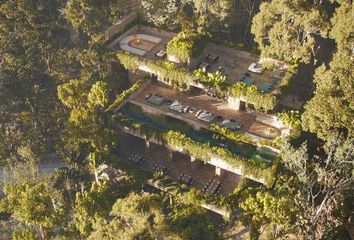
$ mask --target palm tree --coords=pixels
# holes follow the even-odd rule
[[[97,157],[96,153],[90,153],[88,158],[89,162],[89,166],[90,170],[94,175],[95,179],[95,181],[99,186],[101,180],[102,181],[108,181],[109,179],[109,177],[106,171],[108,168],[109,167],[105,164],[101,164],[97,166],[96,162],[97,158]]]

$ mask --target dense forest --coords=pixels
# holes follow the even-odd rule
[[[0,126],[1,130],[0,149],[1,188],[3,192],[0,202],[0,221],[9,223],[8,227],[3,224],[0,231],[9,231],[8,239],[241,239],[229,233],[239,225],[247,227],[250,239],[350,239],[350,231],[354,226],[354,46],[354,6],[352,0],[93,0],[0,0]],[[238,213],[234,218],[224,220],[221,228],[209,213],[197,205],[202,199],[199,193],[181,188],[168,193],[145,190],[144,183],[153,174],[136,170],[122,160],[118,147],[125,139],[119,138],[120,124],[110,107],[116,100],[124,97],[131,88],[126,67],[120,61],[115,50],[108,47],[104,35],[105,30],[132,12],[138,13],[137,23],[172,32],[191,31],[207,35],[212,42],[268,58],[272,58],[289,63],[292,74],[285,92],[299,95],[305,103],[291,124],[297,125],[295,133],[282,140],[280,154],[277,160],[276,177],[271,185],[262,185],[244,178],[229,197],[220,200],[231,210]],[[42,161],[52,157],[66,164],[51,174],[40,174]]]

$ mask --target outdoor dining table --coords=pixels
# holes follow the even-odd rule
[[[179,177],[179,179],[180,181],[185,183],[187,184],[191,184],[191,183],[193,179],[194,178],[185,174],[181,174]]]
[[[161,164],[155,164],[153,168],[154,172],[155,171],[166,173],[168,170],[168,168]]]
[[[141,155],[134,154],[132,155],[127,159],[130,161],[134,163],[139,164],[143,162],[144,161],[143,157],[139,156]]]
[[[216,179],[215,178],[209,186],[208,185],[207,192],[210,194],[214,194],[221,184],[222,183],[218,180]]]

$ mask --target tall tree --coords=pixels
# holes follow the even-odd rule
[[[180,202],[178,207],[169,205],[164,195],[160,195],[147,193],[130,193],[126,198],[118,199],[114,205],[110,214],[112,220],[98,219],[94,226],[94,230],[88,239],[120,239],[124,240],[141,239],[172,239],[176,240],[183,239],[219,239],[218,235],[205,212],[198,207],[184,204]],[[167,213],[173,209],[170,214]]]
[[[22,138],[15,140],[32,142],[38,147],[46,144],[50,136],[53,136],[53,130],[55,126],[54,115],[57,105],[55,94],[55,80],[51,78],[48,74],[53,63],[53,52],[66,43],[66,36],[59,10],[60,6],[60,1],[52,0],[47,1],[43,0],[33,1],[20,0],[18,1],[1,1],[0,6],[0,49],[1,63],[0,86],[0,108],[4,115],[2,126],[5,126],[8,133],[3,135],[8,137],[13,136],[8,130],[22,130]]]
[[[105,110],[112,96],[113,85],[116,84],[119,73],[111,71],[111,53],[106,51],[103,47],[92,47],[88,49],[79,49],[73,50],[76,54],[75,58],[72,54],[63,57],[63,59],[69,58],[77,66],[76,73],[76,78],[70,78],[65,72],[65,67],[61,68],[59,65],[56,71],[56,75],[64,76],[65,82],[58,87],[58,97],[69,111],[69,119],[65,124],[62,136],[62,142],[59,147],[63,156],[66,160],[72,161],[81,153],[87,153],[94,152],[98,154],[107,154],[116,144],[115,133],[110,116]]]
[[[328,237],[346,224],[353,209],[345,209],[346,205],[345,202],[353,198],[354,182],[354,138],[344,138],[337,136],[328,141],[324,148],[325,154],[311,156],[308,152],[306,145],[304,143],[300,148],[296,149],[288,145],[284,146],[282,157],[283,162],[289,170],[295,174],[299,181],[298,193],[288,197],[294,198],[302,210],[296,223],[298,226],[298,231],[305,237],[319,239]]]
[[[82,237],[86,237],[92,230],[92,226],[96,218],[103,217],[107,215],[111,206],[112,202],[112,198],[111,193],[106,183],[98,184],[94,182],[91,187],[91,188],[81,193],[77,193],[74,209],[73,216],[73,221],[76,228],[80,233]]]
[[[169,230],[180,236],[181,239],[195,239],[216,240],[221,239],[219,234],[214,227],[210,220],[209,216],[199,206],[191,205],[182,205],[178,206],[173,206],[174,213],[171,218],[169,225]]]
[[[337,9],[332,21],[333,27],[330,35],[336,42],[337,48],[329,67],[323,65],[316,70],[315,79],[316,88],[314,97],[305,105],[305,111],[302,117],[304,129],[317,134],[320,138],[325,139],[330,137],[332,131],[339,131],[352,136],[354,131],[354,71],[353,73],[354,65],[353,59],[354,39],[353,35],[354,23],[354,6],[344,1],[341,6]]]
[[[180,7],[177,0],[169,0],[165,1],[157,0],[141,0],[141,5],[145,19],[149,22],[153,23],[155,26],[160,27],[165,27],[172,30],[177,28],[178,26],[178,22],[177,15],[179,11],[179,7]]]
[[[93,85],[88,93],[84,94],[86,88],[75,88],[80,85],[81,84],[77,79],[67,84],[61,85],[58,90],[59,97],[65,105],[71,109],[70,117],[66,126],[64,138],[67,140],[67,147],[66,151],[72,151],[72,154],[76,155],[85,149],[87,154],[90,152],[106,155],[115,147],[116,141],[116,134],[111,122],[109,113],[105,112],[110,97],[108,85],[102,81],[98,81]]]
[[[105,29],[110,25],[114,23],[126,13],[130,13],[127,6],[134,4],[134,1],[118,0],[120,1],[112,0],[68,0],[65,7],[63,11],[65,18],[70,22],[73,27],[87,35],[94,42],[101,42],[105,39],[103,34]],[[126,11],[122,10],[126,9]]]
[[[316,53],[317,49],[316,42],[316,38],[322,36],[326,36],[329,25],[329,19],[321,4],[317,4],[304,0],[272,0],[274,1],[261,3],[260,11],[253,19],[253,23],[251,32],[255,35],[255,40],[258,44],[262,52],[262,56],[267,57],[271,57],[291,63],[309,63]]]
[[[252,238],[256,239],[260,236],[262,232],[269,232],[269,236],[266,238],[278,239],[294,233],[296,232],[295,223],[298,221],[297,216],[301,210],[301,206],[297,204],[296,199],[288,196],[296,195],[298,184],[296,178],[282,176],[278,178],[274,187],[270,189],[266,189],[265,187],[249,187],[240,191],[239,201],[239,206],[243,211],[240,218],[244,225],[251,227],[251,234]]]
[[[144,193],[142,194],[131,193],[125,199],[118,199],[114,205],[110,214],[113,220],[109,221],[101,219],[95,225],[95,229],[90,236],[89,239],[120,239],[124,240],[141,239],[154,239],[158,238],[167,239],[179,239],[177,238],[169,238],[166,232],[166,225],[165,218],[162,212],[162,199],[160,195]]]
[[[5,197],[0,200],[0,211],[11,213],[13,218],[18,222],[18,225],[24,224],[34,228],[40,233],[40,239],[46,239],[52,233],[55,228],[62,226],[64,218],[64,213],[62,205],[61,195],[52,187],[47,179],[43,178],[38,175],[38,169],[27,163],[23,164],[16,164],[16,166],[8,171],[7,180],[3,184],[3,192],[5,193]],[[33,232],[21,231],[20,235],[32,236]]]

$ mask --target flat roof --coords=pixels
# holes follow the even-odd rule
[[[157,113],[167,115],[186,122],[187,123],[191,124],[197,128],[209,128],[209,123],[197,119],[195,115],[198,110],[205,110],[213,114],[213,116],[222,116],[223,120],[233,119],[241,123],[241,127],[238,131],[241,133],[248,133],[268,139],[273,139],[280,135],[280,130],[273,126],[257,121],[258,112],[249,113],[245,111],[239,111],[229,108],[225,102],[215,97],[208,96],[198,91],[194,93],[183,93],[177,92],[166,86],[159,84],[155,84],[150,82],[150,83],[144,86],[144,90],[139,94],[136,95],[129,99],[131,103],[142,106],[144,108]],[[167,99],[173,102],[178,101],[183,107],[187,106],[195,108],[193,113],[186,112],[186,113],[171,111],[170,106],[166,103]],[[149,103],[146,99],[146,94],[157,94],[166,98],[165,102],[159,106]],[[268,134],[268,132],[272,132],[272,134]],[[270,128],[273,131],[269,131]]]
[[[150,49],[151,50],[144,51],[144,53],[136,54],[146,59],[153,60],[158,60],[162,58],[157,57],[156,54],[161,51],[165,51],[168,43],[176,34],[171,32],[168,32],[163,30],[159,30],[155,28],[150,27],[141,25],[136,25],[130,29],[113,41],[112,42],[109,46],[110,47],[114,49],[121,50],[125,50],[121,48],[120,44],[122,40],[129,39],[130,36],[147,36],[154,40],[155,46]]]
[[[277,90],[281,82],[281,78],[279,70],[272,71],[266,70],[261,73],[254,73],[247,70],[251,64],[259,62],[261,58],[254,56],[248,52],[240,51],[227,47],[210,43],[208,43],[205,48],[203,54],[204,56],[208,56],[208,53],[220,57],[215,63],[210,64],[208,72],[213,72],[219,70],[224,73],[227,77],[226,83],[233,84],[237,82],[243,82],[247,85],[255,85],[261,90],[265,90],[267,91],[269,87],[274,88],[268,92],[272,92]]]
[[[247,85],[256,85],[260,91],[266,92],[270,92],[275,94],[279,93],[278,89],[283,76],[282,72],[278,69],[274,71],[266,70],[261,73],[256,73],[248,71],[251,64],[260,62],[260,58],[251,54],[250,52],[241,51],[228,47],[214,44],[209,42],[198,59],[198,61],[194,61],[192,65],[188,67],[193,71],[199,67],[201,63],[209,63],[208,72],[214,72],[218,70],[222,72],[227,78],[226,82],[230,84],[238,82],[243,82]],[[166,51],[167,43],[177,34],[141,25],[136,25],[123,34],[111,43],[110,47],[117,49],[121,49],[119,45],[121,40],[132,35],[145,35],[155,39],[161,39],[151,50],[139,55],[148,60],[158,60],[162,59],[155,55],[160,51]],[[211,62],[207,60],[210,55],[218,60],[216,60]]]

